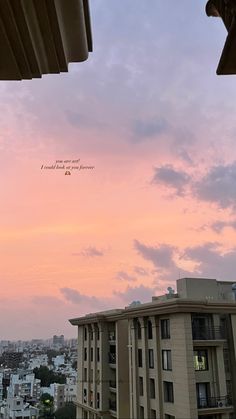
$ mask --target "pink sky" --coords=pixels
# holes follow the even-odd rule
[[[111,307],[122,307],[136,300],[147,301],[154,293],[165,292],[168,285],[175,286],[176,278],[186,275],[215,277],[219,279],[235,280],[236,234],[235,201],[236,197],[235,102],[236,85],[234,77],[215,77],[215,70],[226,34],[221,21],[208,19],[204,14],[204,1],[194,2],[182,0],[181,6],[185,13],[173,9],[171,0],[163,2],[150,1],[152,9],[138,0],[134,14],[131,1],[127,1],[126,14],[117,2],[99,10],[99,1],[91,1],[94,43],[94,51],[86,63],[72,65],[68,74],[44,76],[41,80],[0,84],[1,104],[0,130],[1,170],[0,184],[1,200],[0,214],[1,286],[1,339],[23,339],[50,336],[63,333],[70,338],[77,333],[68,322],[69,318]],[[58,159],[79,159],[82,165],[95,165],[94,170],[74,171],[71,176],[65,176],[63,170],[41,170],[42,165],[52,164]],[[117,17],[121,18],[124,26],[116,25]],[[171,31],[163,22],[168,19]]]

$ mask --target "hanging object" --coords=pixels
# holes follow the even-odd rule
[[[206,5],[206,15],[216,17],[221,17],[228,32],[228,34],[223,50],[217,70],[217,75],[225,75],[236,74],[236,0],[209,0]]]
[[[92,50],[92,40],[88,0],[0,0],[0,80],[17,80],[39,78],[44,74],[53,73],[68,72],[68,63],[85,61]]]

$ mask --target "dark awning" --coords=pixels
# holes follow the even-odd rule
[[[68,64],[71,62],[80,62],[86,60],[90,51],[92,51],[92,40],[88,0],[0,0],[0,80],[18,80],[25,79],[40,78],[42,74],[68,72]]]
[[[236,74],[236,0],[208,0],[206,7],[206,12],[208,16],[221,17],[223,21],[228,32],[228,34],[223,50],[217,70],[217,75],[223,75]]]

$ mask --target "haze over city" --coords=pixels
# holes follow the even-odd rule
[[[94,51],[83,65],[73,64],[66,74],[44,76],[39,80],[0,83],[1,98],[0,137],[1,164],[0,189],[1,198],[0,215],[1,286],[0,326],[2,339],[17,339],[46,338],[54,334],[64,334],[69,337],[74,337],[76,332],[67,319],[88,313],[114,307],[123,307],[135,300],[148,301],[152,295],[163,293],[169,285],[175,288],[175,280],[184,276],[207,277],[235,281],[236,235],[235,201],[236,197],[235,104],[236,83],[233,77],[216,77],[215,71],[226,36],[226,32],[221,20],[207,18],[205,14],[205,0],[194,1],[182,0],[176,4],[173,0],[155,1],[129,0],[120,2],[108,0],[90,0],[93,31]],[[41,168],[67,159],[78,160],[83,166],[94,166],[93,170],[73,170],[70,176],[65,176],[64,171]]]

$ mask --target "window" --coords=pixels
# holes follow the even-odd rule
[[[226,383],[227,395],[230,396],[232,395],[232,384],[231,380],[226,380]]]
[[[162,366],[163,370],[172,370],[172,363],[171,354],[171,350],[162,350]]]
[[[101,393],[97,392],[97,409],[101,408],[100,407],[100,394]]]
[[[223,351],[224,361],[225,371],[226,373],[230,372],[230,361],[229,352],[228,348],[224,348]]]
[[[155,398],[155,381],[152,377],[150,380],[150,398]]]
[[[87,382],[87,368],[84,368],[84,381]]]
[[[197,396],[198,408],[201,408],[208,407],[209,398],[210,394],[210,383],[208,382],[204,383],[204,382],[202,383],[198,383],[196,384],[197,392]]]
[[[153,349],[149,349],[148,352],[148,360],[149,368],[154,368],[154,354]]]
[[[140,419],[144,419],[144,407],[142,406],[141,405],[139,409],[140,411]]]
[[[156,410],[152,409],[150,411],[150,418],[152,419],[156,419],[157,418],[156,414]]]
[[[100,331],[98,327],[97,329],[97,339],[99,342],[100,338]]]
[[[88,360],[87,359],[87,348],[84,348],[84,361]]]
[[[116,335],[115,330],[110,330],[108,333],[108,337],[109,341],[115,341],[116,339]]]
[[[207,350],[194,350],[194,365],[195,371],[204,371],[208,370],[208,357]]]
[[[161,322],[161,338],[164,339],[169,339],[170,337],[170,320],[168,319],[162,319]]]
[[[143,391],[143,377],[139,377],[139,395],[142,396],[143,396],[144,392]]]
[[[163,382],[164,388],[164,401],[167,402],[173,403],[174,401],[174,397],[173,384],[174,383],[165,381]]]
[[[142,335],[141,330],[141,325],[139,321],[137,321],[137,331],[138,339],[141,339],[142,336],[140,335]]]
[[[97,362],[101,361],[100,360],[100,348],[97,348]]]
[[[142,367],[143,366],[142,359],[142,349],[138,349],[138,367]]]
[[[84,340],[87,341],[87,327],[84,327]]]
[[[83,393],[83,399],[84,403],[87,403],[87,390],[88,389],[84,388]]]
[[[93,349],[92,347],[90,352],[91,356],[91,362],[93,362]]]
[[[167,414],[165,414],[165,419],[175,419],[175,416]]]
[[[147,329],[148,339],[153,339],[152,323],[150,320],[149,320],[148,319],[147,325]]]

